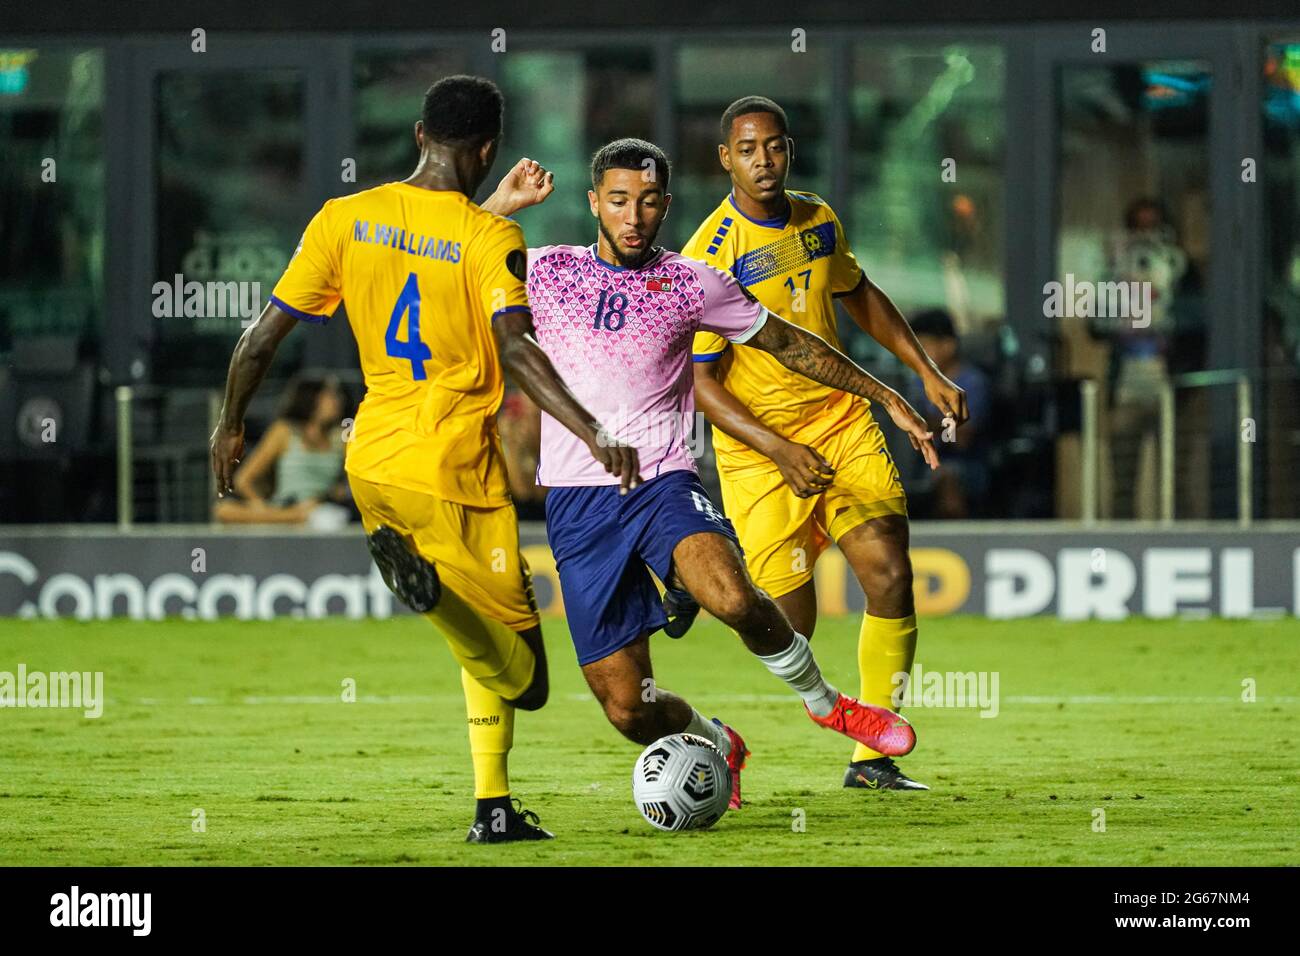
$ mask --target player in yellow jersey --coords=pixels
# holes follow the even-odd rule
[[[232,356],[220,422],[212,437],[212,460],[221,493],[230,489],[230,472],[242,455],[245,411],[280,342],[300,321],[324,323],[344,301],[367,387],[344,462],[372,555],[388,586],[411,608],[426,615],[444,635],[462,669],[477,801],[476,818],[467,840],[486,843],[550,838],[532,813],[511,800],[507,769],[516,709],[536,710],[548,695],[546,658],[527,565],[522,556],[495,417],[503,396],[503,366],[534,401],[582,438],[596,458],[628,488],[638,481],[636,451],[600,440],[601,425],[575,400],[535,341],[525,288],[526,247],[520,226],[471,202],[495,158],[501,131],[502,96],[493,83],[480,78],[454,75],[429,89],[415,131],[420,163],[408,179],[328,201],[309,223],[296,252],[260,317],[242,336]],[[553,190],[550,175],[526,159],[504,178],[497,192],[542,196]]]
[[[866,399],[818,384],[788,370],[766,353],[700,332],[693,348],[697,407],[711,420],[725,511],[737,530],[753,580],[776,599],[797,631],[811,637],[817,618],[812,565],[834,539],[867,594],[858,647],[862,702],[893,707],[894,674],[910,672],[916,641],[906,500],[899,475]],[[966,419],[965,394],[936,368],[890,299],[866,277],[851,251],[836,215],[819,196],[785,189],[793,145],[784,111],[768,98],[753,96],[736,101],[722,114],[719,158],[734,187],[682,251],[732,275],[772,312],[839,347],[833,300],[840,299],[855,322],[923,378],[927,397],[958,424]],[[906,776],[890,758],[859,744],[852,756],[843,785],[873,789],[929,789]]]

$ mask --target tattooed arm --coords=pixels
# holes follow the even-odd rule
[[[767,320],[759,331],[745,342],[746,346],[753,347],[769,353],[784,366],[806,377],[829,387],[861,396],[884,408],[896,425],[907,434],[912,444],[923,456],[932,469],[938,468],[938,458],[932,441],[933,435],[922,418],[899,394],[858,366],[849,358],[818,336],[769,312]]]

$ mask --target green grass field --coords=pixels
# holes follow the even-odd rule
[[[1003,622],[950,618],[924,621],[918,658],[925,670],[998,671],[1001,713],[989,720],[974,709],[911,708],[921,743],[902,766],[934,790],[910,794],[843,790],[840,780],[852,745],[806,720],[799,705],[716,621],[701,622],[683,642],[655,637],[658,682],[741,729],[754,753],[744,779],[747,805],[705,833],[661,834],[642,821],[630,800],[630,768],[638,749],[608,727],[582,681],[562,622],[547,621],[554,694],[544,712],[519,715],[512,769],[515,790],[559,838],[545,845],[467,846],[472,781],[458,673],[442,641],[423,620],[227,622],[5,622],[0,631],[0,671],[104,671],[106,706],[97,721],[70,710],[0,709],[0,865],[311,864],[855,865],[862,864],[1296,865],[1300,797],[1296,756],[1300,735],[1300,631],[1295,622]],[[830,679],[856,691],[856,619],[823,621],[814,644]],[[359,700],[343,704],[341,685],[354,678]],[[1245,678],[1255,680],[1257,701],[1241,701]],[[206,833],[191,829],[194,809],[205,812]],[[1105,810],[1105,832],[1093,831],[1096,808]]]

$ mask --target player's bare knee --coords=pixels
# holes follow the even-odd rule
[[[624,737],[635,743],[647,744],[656,739],[652,712],[653,704],[642,700],[639,696],[611,698],[605,702],[604,707],[607,718],[613,727],[619,731]]]
[[[889,570],[886,578],[890,593],[901,600],[911,597],[913,587],[913,569],[909,558],[905,553],[902,560],[894,563]]]
[[[715,589],[705,606],[714,616],[733,629],[743,632],[753,627],[765,616],[764,597],[753,585],[746,581],[729,582]]]
[[[904,560],[883,564],[873,568],[866,588],[869,610],[873,603],[879,609],[887,609],[891,612],[886,616],[902,616],[910,612],[912,604],[913,582],[913,573],[911,562],[904,557]]]

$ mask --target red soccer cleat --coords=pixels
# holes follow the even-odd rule
[[[732,787],[728,808],[735,810],[742,806],[741,793],[740,775],[750,751],[746,748],[745,742],[736,731],[716,718],[712,720],[726,733],[732,747],[726,758],[731,775]]]
[[[916,744],[916,734],[909,722],[899,714],[885,708],[869,705],[841,693],[832,711],[826,717],[819,717],[808,711],[812,720],[819,725],[836,731],[886,756],[903,756],[912,751]]]

